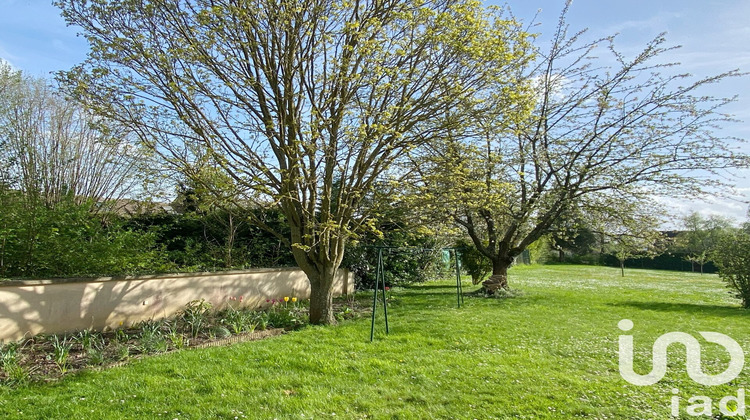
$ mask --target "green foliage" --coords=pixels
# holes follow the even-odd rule
[[[114,339],[116,342],[123,343],[127,342],[130,338],[128,333],[123,329],[121,328],[114,331]]]
[[[658,232],[644,227],[644,230],[637,232],[628,232],[610,233],[608,240],[604,247],[605,252],[615,257],[620,262],[621,274],[625,276],[624,269],[626,260],[636,257],[652,257],[657,255],[663,251],[663,247],[659,245],[663,236]]]
[[[507,75],[514,79],[503,87],[519,90],[509,99],[501,94],[477,101],[477,107],[446,109],[435,117],[451,120],[467,112],[473,119],[471,126],[459,126],[416,157],[412,170],[420,175],[418,193],[428,209],[436,209],[452,220],[470,236],[481,252],[494,262],[495,270],[504,271],[523,250],[553,229],[572,209],[581,214],[626,217],[633,207],[648,209],[654,205],[651,196],[681,196],[729,188],[720,175],[713,177],[704,174],[746,167],[749,157],[732,149],[735,140],[721,135],[718,122],[730,122],[731,118],[719,111],[732,100],[697,93],[724,79],[742,76],[737,70],[697,80],[687,73],[671,72],[673,67],[662,65],[670,49],[663,36],[658,36],[629,58],[612,45],[616,37],[593,39],[576,30],[570,30],[565,17],[566,5],[547,50],[535,49],[538,53],[531,62],[523,62]],[[619,246],[619,257],[626,258],[624,249],[633,247]]]
[[[66,196],[52,208],[36,204],[20,193],[0,187],[0,277],[18,277],[22,278],[149,274],[178,271],[209,271],[221,268],[273,267],[294,265],[292,254],[275,236],[251,224],[241,222],[235,232],[231,244],[227,242],[225,221],[229,212],[220,208],[180,214],[170,214],[163,212],[142,213],[131,217],[122,217],[112,214],[96,214],[90,212],[90,203],[76,203],[73,196]],[[237,210],[232,217],[243,221],[255,216],[282,233],[288,231],[288,227],[279,210]],[[227,260],[228,245],[231,250],[232,260]]]
[[[532,264],[544,264],[556,261],[552,254],[553,250],[552,245],[552,241],[548,235],[545,235],[530,244],[528,248],[530,252]]]
[[[210,330],[210,337],[215,338],[220,338],[218,339],[230,337],[233,333],[223,325],[214,325]]]
[[[724,235],[717,243],[713,258],[718,266],[720,277],[726,281],[728,286],[732,289],[737,298],[741,299],[744,308],[750,308],[750,229],[747,228]]]
[[[479,252],[474,245],[465,240],[461,240],[456,243],[456,249],[458,247],[461,264],[461,268],[465,270],[472,278],[472,283],[475,285],[481,283],[492,271],[492,266],[490,260]]]
[[[55,334],[52,339],[52,343],[53,351],[51,357],[55,364],[63,375],[69,369],[69,363],[70,351],[72,347],[72,340],[65,336],[61,337]]]
[[[228,305],[226,308],[219,312],[218,316],[220,320],[220,323],[230,330],[234,334],[239,334],[245,332],[253,332],[258,325],[254,318],[255,311],[252,311],[248,309],[240,308],[235,308],[234,306]]]
[[[20,365],[20,351],[22,347],[20,343],[16,342],[12,342],[2,346],[0,344],[0,372],[4,372],[5,376],[3,383],[11,387],[15,387],[23,385],[29,382],[29,370],[25,367]]]
[[[101,333],[90,329],[86,329],[79,332],[74,338],[80,345],[87,359],[86,363],[92,366],[96,366],[104,364],[106,360],[106,357],[104,352],[105,344],[105,340]]]
[[[358,237],[358,241],[347,247],[342,265],[354,272],[356,289],[369,289],[374,287],[377,271],[378,248],[382,246],[385,281],[388,286],[423,282],[440,277],[446,267],[441,249],[446,245],[437,233],[427,228],[422,221],[415,217],[415,212],[408,202],[394,202],[380,194],[372,194],[366,202],[365,207],[373,216],[369,230]]]
[[[287,307],[282,306],[278,307],[274,307],[267,312],[267,325],[274,328],[297,329],[307,324],[307,320],[304,311],[295,306],[289,306]]]
[[[73,338],[81,347],[84,351],[89,351],[95,348],[99,347],[102,339],[101,334],[91,329],[85,329],[78,332]]]
[[[191,344],[199,345],[209,340],[221,339],[270,327],[291,330],[299,329],[307,325],[308,306],[306,302],[301,302],[294,298],[277,299],[265,310],[228,306],[216,312],[206,300],[196,300],[188,303],[182,312],[168,319],[142,321],[127,328],[121,328],[111,331],[100,332],[89,329],[80,331],[73,335],[41,335],[0,346],[0,383],[13,387],[31,382],[50,378],[50,372],[38,363],[42,358],[54,362],[61,375],[90,366],[99,366],[127,360],[133,354],[144,355],[164,353],[170,350],[179,350]],[[347,309],[336,315],[342,320],[355,318],[358,314],[351,309],[355,307],[353,299]],[[242,302],[241,298],[231,300]],[[195,339],[192,343],[187,337]]]
[[[166,352],[169,347],[167,339],[164,337],[163,333],[164,321],[147,320],[140,323],[137,327],[140,331],[138,342],[136,346],[136,350],[144,354],[161,353]]]
[[[336,312],[335,316],[337,321],[341,322],[342,321],[350,319],[355,319],[357,316],[356,312],[355,312],[349,307],[344,307],[344,308]]]
[[[429,238],[425,237],[423,241],[410,241],[411,245],[400,245],[394,248],[383,248],[383,262],[385,283],[390,286],[424,282],[425,281],[434,279],[445,269],[440,244]],[[359,245],[348,248],[344,263],[355,275],[355,285],[357,289],[369,289],[374,287],[377,271],[378,247]]]
[[[551,248],[558,252],[557,262],[588,263],[595,262],[591,256],[595,251],[601,250],[600,236],[592,229],[594,224],[586,219],[596,218],[595,214],[583,215],[578,208],[574,207],[565,212],[558,218],[550,229],[550,233],[547,236]]]
[[[261,330],[265,330],[268,328],[269,324],[269,316],[268,312],[256,312],[254,315],[253,322],[257,323],[257,328]]]
[[[179,350],[183,348],[187,345],[185,338],[181,332],[178,323],[176,319],[167,323],[167,328],[166,337],[172,347]]]
[[[15,387],[23,385],[29,382],[29,370],[25,367],[20,365],[20,350],[22,349],[22,345],[17,342],[12,342],[2,346],[0,344],[0,371],[5,373],[4,383],[11,387]]]
[[[0,367],[4,368],[9,365],[13,364],[17,364],[19,355],[18,351],[20,344],[17,342],[12,342],[7,344],[0,347]]]
[[[713,256],[723,237],[729,233],[731,226],[730,220],[722,217],[713,215],[706,218],[702,216],[697,212],[693,212],[683,219],[683,224],[686,229],[677,236],[672,250],[683,255],[687,261],[698,265],[701,273],[703,273],[705,264],[711,261]]]
[[[0,277],[52,277],[75,276],[117,275],[158,272],[170,267],[156,242],[156,237],[153,233],[136,231],[125,227],[123,221],[114,216],[107,217],[89,212],[90,203],[77,204],[73,196],[67,196],[52,209],[27,200],[19,193],[0,189]]]
[[[636,202],[621,202],[614,208],[602,208],[601,210],[588,215],[588,226],[599,236],[601,241],[599,245],[602,253],[615,257],[619,262],[622,277],[625,275],[625,263],[628,259],[645,257],[652,258],[662,253],[666,250],[668,242],[664,234],[658,230],[663,217],[658,211],[659,207],[654,202],[652,206],[643,206]]]
[[[204,298],[199,300],[194,300],[188,303],[185,308],[181,311],[180,318],[192,338],[197,338],[203,326],[208,320],[212,306],[210,302],[206,302]]]
[[[111,350],[112,356],[116,361],[124,361],[130,358],[130,347],[127,343],[121,342],[115,342]]]
[[[517,62],[527,56],[531,36],[504,8],[486,8],[478,0],[412,1],[228,2],[165,0],[98,2],[57,0],[67,23],[79,26],[91,47],[85,61],[70,71],[57,75],[69,94],[89,104],[95,114],[118,121],[139,136],[140,140],[198,186],[215,185],[241,193],[231,201],[242,208],[277,203],[289,222],[290,236],[270,228],[291,248],[297,262],[312,277],[321,273],[328,278],[311,282],[314,323],[334,322],[329,298],[332,277],[341,262],[349,240],[368,228],[368,213],[360,211],[362,201],[409,151],[453,129],[452,124],[432,124],[446,110],[463,107],[480,97],[505,91]],[[225,252],[224,261],[235,260]]]
[[[105,355],[103,350],[99,348],[91,348],[86,352],[87,358],[87,364],[91,366],[99,366],[105,363],[106,359]]]
[[[246,221],[253,218],[261,219],[266,224],[287,235],[289,229],[285,219],[278,210],[250,209],[235,209],[230,212],[221,208],[211,208],[199,211],[198,203],[186,204],[187,199],[180,195],[173,205],[179,213],[157,212],[137,215],[126,221],[126,227],[138,232],[149,233],[155,235],[155,240],[162,248],[166,258],[174,265],[174,269],[182,271],[209,271],[219,268],[225,269],[255,267],[279,267],[296,265],[291,252],[276,236]],[[233,235],[228,234],[230,216],[234,221]],[[228,250],[231,250],[231,259],[227,259]]]

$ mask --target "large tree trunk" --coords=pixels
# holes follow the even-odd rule
[[[332,266],[321,267],[311,273],[307,273],[311,285],[310,308],[309,313],[310,323],[319,325],[328,324],[335,324],[336,320],[334,316],[333,305],[333,287],[335,274],[338,268]]]
[[[492,274],[487,280],[482,283],[484,291],[488,294],[495,294],[499,289],[509,290],[507,276],[508,269],[511,265],[514,258],[506,256],[507,257],[500,257],[492,259]]]

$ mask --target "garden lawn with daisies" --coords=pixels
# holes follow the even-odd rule
[[[614,267],[556,266],[521,266],[510,269],[511,296],[500,299],[466,295],[463,306],[457,309],[455,280],[389,289],[390,334],[385,334],[382,306],[378,307],[374,342],[370,342],[370,315],[324,327],[308,327],[273,338],[218,347],[190,349],[132,360],[123,366],[77,372],[54,382],[0,387],[0,419],[232,419],[237,418],[322,419],[409,418],[422,419],[533,419],[547,418],[638,419],[669,418],[673,411],[685,419],[700,410],[709,410],[718,419],[722,398],[728,409],[738,409],[733,399],[750,387],[747,368],[732,382],[716,386],[699,385],[686,374],[684,345],[670,346],[667,374],[653,386],[638,386],[628,383],[618,372],[618,336],[631,335],[634,341],[635,372],[643,374],[650,372],[652,345],[660,335],[677,330],[695,336],[702,345],[703,372],[717,374],[727,367],[730,355],[719,345],[705,342],[698,332],[717,331],[737,341],[747,354],[750,349],[750,317],[716,275],[626,269],[624,278]],[[632,320],[633,328],[625,333],[617,327],[622,319]],[[365,303],[373,295],[363,291],[355,297]],[[463,291],[469,293],[477,289],[466,278]],[[694,396],[702,396],[702,406],[697,408]]]

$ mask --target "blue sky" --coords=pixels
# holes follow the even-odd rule
[[[682,63],[681,71],[687,71],[701,77],[737,68],[750,72],[750,0],[574,0],[568,16],[568,21],[573,29],[589,28],[590,37],[599,37],[619,33],[616,44],[623,53],[634,53],[646,42],[662,32],[666,32],[670,44],[683,46],[678,50],[670,53],[668,59]],[[55,71],[67,69],[84,59],[88,48],[86,41],[76,35],[77,30],[66,26],[58,11],[49,0],[0,0],[0,57],[16,68],[36,76],[46,76]],[[739,79],[728,80],[711,93],[722,96],[739,95],[739,100],[726,110],[747,123],[729,125],[723,130],[724,134],[750,139],[750,76]],[[510,0],[509,4],[517,17],[529,21],[540,9],[538,32],[551,33],[564,4],[564,0]],[[737,200],[713,199],[707,202],[669,201],[676,213],[685,213],[693,209],[705,214],[717,213],[744,221],[748,205]],[[740,194],[738,198],[746,201],[750,200],[750,171],[744,171],[741,178],[734,181]],[[750,146],[743,145],[744,150],[750,151]]]

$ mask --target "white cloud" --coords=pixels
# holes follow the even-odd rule
[[[680,19],[683,15],[679,13],[659,13],[647,19],[633,20],[624,21],[610,26],[604,29],[604,32],[612,34],[617,33],[621,34],[632,31],[645,32],[655,35],[664,32],[668,26],[669,22],[675,19]]]
[[[0,44],[0,63],[5,63],[11,66],[12,68],[16,69],[19,67],[15,65],[14,66],[14,62],[17,58],[6,50],[7,49],[3,48],[2,44]]]
[[[748,201],[750,198],[750,188],[742,188],[744,193],[736,198],[710,196],[703,199],[681,199],[658,197],[654,199],[663,206],[674,219],[664,225],[670,229],[679,227],[679,220],[683,217],[695,211],[705,217],[712,216],[720,216],[728,218],[732,220],[737,224],[746,221],[748,209]]]

